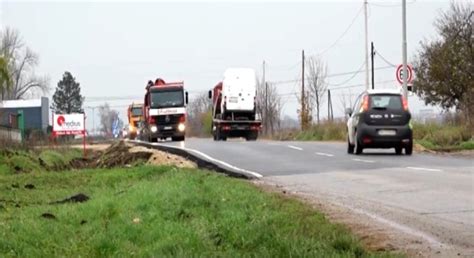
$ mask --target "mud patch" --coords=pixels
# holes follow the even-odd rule
[[[23,187],[26,189],[30,189],[29,190],[35,189],[35,186],[32,184],[27,184]]]
[[[80,203],[88,201],[90,199],[87,195],[80,193],[75,195],[74,195],[68,198],[58,201],[56,201],[49,204],[57,204],[74,203]]]
[[[50,213],[44,213],[39,217],[46,219],[55,220],[56,218],[56,216]]]

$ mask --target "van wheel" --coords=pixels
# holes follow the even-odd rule
[[[349,137],[347,139],[347,153],[350,154],[354,154],[354,145],[350,144]]]

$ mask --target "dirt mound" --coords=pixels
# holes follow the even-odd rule
[[[181,168],[197,168],[196,164],[180,156],[175,155],[153,149],[148,148],[140,146],[136,146],[129,149],[130,153],[138,153],[142,152],[151,153],[151,155],[148,160],[146,164],[155,165],[164,165],[175,166]]]
[[[99,168],[103,168],[118,167],[135,164],[141,161],[144,162],[150,158],[152,154],[148,152],[130,152],[131,146],[129,146],[122,141],[113,144],[108,148],[106,149],[102,155],[98,158],[96,162],[95,167]]]
[[[135,146],[124,141],[120,141],[112,144],[106,148],[102,145],[100,149],[89,153],[87,159],[81,158],[75,159],[70,162],[70,166],[76,169],[91,168],[104,168],[123,167],[127,167],[139,164],[162,165],[176,166],[182,168],[197,168],[196,164],[182,157],[154,149],[139,146]]]

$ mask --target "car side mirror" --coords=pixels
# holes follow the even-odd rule
[[[345,113],[346,115],[351,116],[353,112],[352,108],[346,108]]]
[[[211,99],[212,97],[212,92],[210,89],[208,93],[208,98]]]
[[[189,101],[189,95],[187,91],[185,94],[185,101],[187,105]]]

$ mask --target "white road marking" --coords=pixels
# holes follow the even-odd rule
[[[322,156],[332,157],[335,155],[331,154],[319,152],[317,152],[314,154]]]
[[[183,148],[185,149],[196,153],[204,157],[209,160],[214,162],[219,163],[230,168],[243,173],[249,174],[253,176],[258,178],[262,178],[263,176],[260,174],[256,172],[251,171],[239,168],[223,161],[213,158],[210,156],[197,150],[187,148]]]
[[[288,147],[296,150],[302,151],[303,149],[302,148],[290,145],[288,145]]]
[[[352,207],[347,205],[342,205],[357,213],[366,215],[367,216],[382,223],[386,224],[394,228],[411,235],[423,238],[424,239],[432,245],[435,246],[444,246],[444,244],[439,241],[434,237],[421,231],[414,229],[402,224],[400,224],[394,221],[384,218],[374,213],[369,212],[361,209]]]
[[[434,169],[419,167],[406,167],[407,169],[418,170],[425,171],[436,172],[440,172],[443,170],[439,169]]]
[[[360,162],[371,163],[375,163],[375,161],[371,160],[357,159],[353,159],[351,160]]]

